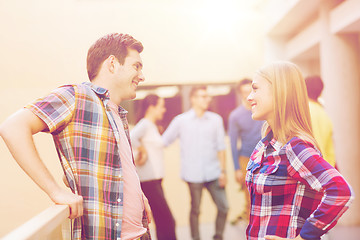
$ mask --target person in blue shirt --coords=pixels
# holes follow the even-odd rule
[[[188,111],[179,115],[174,118],[167,129],[162,136],[164,145],[168,146],[178,138],[180,139],[181,162],[181,178],[188,183],[191,199],[190,224],[192,240],[200,240],[199,227],[199,220],[201,196],[204,187],[208,190],[217,208],[217,215],[216,219],[214,240],[222,240],[228,211],[228,203],[225,192],[226,179],[225,132],[221,116],[213,112],[207,111],[211,99],[205,86],[199,86],[192,89],[190,93],[191,104],[192,108]]]
[[[249,220],[250,198],[249,193],[246,188],[245,182],[246,168],[249,158],[255,147],[261,138],[261,130],[263,123],[262,121],[256,121],[251,118],[251,108],[250,103],[246,100],[252,89],[252,80],[245,78],[240,81],[236,86],[236,90],[241,99],[241,105],[240,105],[230,113],[228,123],[228,133],[230,140],[232,156],[235,170],[235,178],[244,192],[245,196],[245,210],[231,223],[235,224],[239,220]]]

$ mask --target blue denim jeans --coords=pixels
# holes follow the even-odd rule
[[[218,180],[208,182],[200,183],[193,183],[187,182],[189,187],[191,198],[190,224],[191,231],[191,235],[193,240],[200,240],[199,225],[200,203],[201,201],[202,191],[204,187],[208,190],[217,208],[217,215],[215,225],[215,231],[214,240],[222,240],[228,211],[228,204],[225,191],[225,188],[220,187]]]

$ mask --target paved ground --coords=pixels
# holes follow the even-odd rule
[[[336,226],[323,240],[360,240],[360,227],[348,227]],[[224,235],[224,240],[245,240],[245,231],[246,227],[245,223],[240,222],[236,225],[227,224],[226,229]],[[201,224],[200,228],[202,240],[211,240],[214,232],[214,228],[213,224],[209,224]],[[190,234],[190,230],[188,226],[181,226],[176,228],[178,240],[191,240]],[[152,234],[154,240],[156,240],[155,233]]]
[[[245,240],[245,233],[246,225],[242,223],[239,223],[236,225],[227,224],[224,235],[224,240]],[[204,240],[212,240],[212,238],[214,234],[214,225],[212,224],[201,224],[200,230],[201,238]],[[178,240],[191,240],[190,229],[187,225],[183,227],[178,227],[177,230],[177,234]]]

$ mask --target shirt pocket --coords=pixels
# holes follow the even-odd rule
[[[252,173],[253,175],[253,179],[252,177],[253,182],[254,190],[256,194],[270,194],[275,186],[279,184],[281,184],[283,177],[279,170],[279,164],[272,164],[274,165],[266,166],[262,166],[256,173]]]

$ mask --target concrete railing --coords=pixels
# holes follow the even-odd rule
[[[2,240],[51,240],[58,240],[63,239],[62,234],[62,224],[67,223],[69,224],[68,215],[69,217],[69,207],[66,205],[55,205],[50,207],[34,217],[2,238]]]

